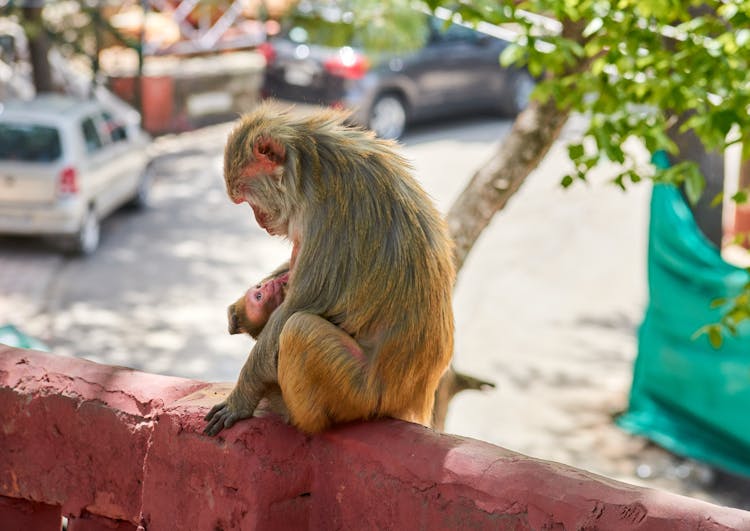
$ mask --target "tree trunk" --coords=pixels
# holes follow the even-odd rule
[[[37,93],[50,92],[54,89],[48,55],[50,47],[49,38],[44,27],[42,17],[42,8],[43,2],[28,2],[26,6],[22,10],[25,30],[28,40],[29,51],[32,68],[34,85]]]
[[[474,244],[497,212],[505,207],[508,201],[519,189],[528,176],[545,156],[559,135],[570,113],[568,109],[560,109],[551,98],[544,103],[532,99],[527,108],[517,116],[509,134],[499,147],[493,157],[477,170],[469,183],[450,208],[447,217],[447,221],[451,235],[455,243],[455,258],[456,271],[460,270]],[[432,425],[436,429],[443,431],[449,403],[455,394],[465,389],[484,389],[494,384],[457,372],[451,366],[441,380],[435,396]],[[586,24],[585,20],[573,21],[565,20],[562,29],[562,36],[583,44],[582,32]],[[590,58],[568,68],[568,74],[587,68]]]
[[[510,133],[500,146],[494,156],[478,170],[448,212],[447,221],[456,246],[455,257],[456,270],[460,270],[468,254],[483,230],[487,227],[496,212],[504,208],[511,196],[516,193],[527,177],[544,157],[558,136],[569,115],[568,111],[558,109],[554,101],[550,100],[543,104],[532,100],[527,108],[518,117],[513,125]]]
[[[670,139],[674,141],[679,150],[679,154],[670,157],[673,164],[688,161],[697,163],[705,179],[706,188],[696,204],[688,203],[698,226],[706,237],[719,249],[722,245],[723,233],[723,208],[722,203],[714,204],[714,198],[724,190],[724,153],[716,150],[708,151],[694,131],[690,130],[682,132],[679,130],[688,118],[688,115],[682,117],[666,132]]]
[[[494,156],[479,169],[448,212],[447,221],[456,246],[455,253],[456,270],[460,271],[473,245],[498,211],[504,208],[511,196],[517,192],[527,177],[545,156],[557,138],[569,115],[568,110],[560,110],[552,99],[543,104],[533,99],[527,108],[517,117],[507,138],[502,142]],[[435,398],[432,422],[433,428],[443,431],[450,400],[460,391],[470,389],[479,390],[494,387],[493,383],[457,372],[451,366],[441,380]]]

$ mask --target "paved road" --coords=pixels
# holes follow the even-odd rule
[[[590,185],[562,191],[558,183],[565,165],[562,145],[557,147],[480,239],[460,274],[455,303],[457,325],[456,366],[497,381],[498,389],[485,393],[466,393],[455,400],[446,426],[451,432],[483,439],[535,457],[558,460],[623,480],[657,486],[736,506],[748,503],[735,486],[715,479],[706,468],[687,465],[621,432],[611,424],[611,415],[625,408],[635,350],[635,334],[645,300],[645,257],[648,189],[645,185],[625,194],[606,184],[606,170]],[[121,211],[105,223],[101,250],[88,260],[63,258],[43,243],[26,239],[0,238],[0,323],[12,322],[48,343],[55,352],[154,372],[210,380],[234,380],[251,346],[249,339],[226,334],[225,307],[248,287],[287,257],[290,250],[286,242],[268,236],[256,226],[248,206],[235,206],[226,199],[221,176],[221,157],[227,124],[160,140],[155,207],[145,212]],[[416,173],[443,212],[447,209],[475,169],[487,158],[510,123],[498,120],[475,120],[416,129],[405,140],[404,154],[414,163]],[[564,134],[575,135],[575,123]]]

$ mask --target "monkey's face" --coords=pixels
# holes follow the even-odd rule
[[[287,276],[269,280],[254,287],[248,290],[245,296],[245,312],[247,320],[252,323],[265,323],[268,319],[273,311],[283,302],[284,292]]]
[[[257,224],[270,234],[286,236],[289,232],[289,225],[292,208],[287,203],[288,193],[281,181],[273,178],[263,177],[253,173],[254,169],[250,164],[241,196],[233,198],[234,202],[239,204],[245,202],[252,208]]]
[[[290,195],[290,190],[284,181],[287,153],[284,144],[267,132],[258,132],[262,125],[268,121],[267,117],[250,115],[231,134],[225,151],[224,172],[229,197],[236,204],[247,203],[252,207],[256,222],[270,234],[287,236],[289,230],[289,223],[295,202]]]
[[[270,314],[263,316],[255,316],[256,321],[248,319],[245,307],[246,296],[244,295],[239,299],[228,307],[228,330],[231,335],[246,333],[256,339],[265,325]]]
[[[258,335],[267,322],[272,312],[283,302],[288,280],[288,273],[268,280],[249,289],[246,294],[228,308],[229,334],[247,333],[254,337]]]

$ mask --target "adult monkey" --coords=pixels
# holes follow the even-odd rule
[[[343,125],[344,116],[331,110],[296,118],[265,105],[242,119],[230,136],[225,151],[224,173],[229,197],[236,203],[249,203],[259,224],[270,234],[288,237],[293,244],[286,298],[271,315],[252,350],[229,397],[209,411],[205,432],[212,435],[253,414],[261,398],[278,384],[294,425],[306,432],[319,432],[334,423],[385,416],[429,424],[437,384],[449,363],[453,346],[453,321],[451,295],[455,275],[452,245],[445,224],[432,202],[410,174],[410,165],[395,151],[393,143],[375,138],[372,133]]]
[[[285,297],[289,271],[289,264],[285,264],[250,288],[236,301],[227,308],[229,334],[245,333],[256,339],[266,324],[272,313],[281,303]],[[494,383],[456,371],[450,366],[441,379],[435,394],[435,404],[433,408],[431,427],[443,431],[449,402],[457,394],[465,390],[487,390],[495,387]],[[280,397],[280,391],[274,390],[273,396],[269,398],[269,409],[288,419],[288,412]]]

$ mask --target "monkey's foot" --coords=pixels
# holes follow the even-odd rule
[[[226,400],[214,406],[204,418],[208,423],[203,433],[213,437],[225,428],[231,427],[239,420],[252,417],[252,411],[245,410],[230,406]]]

